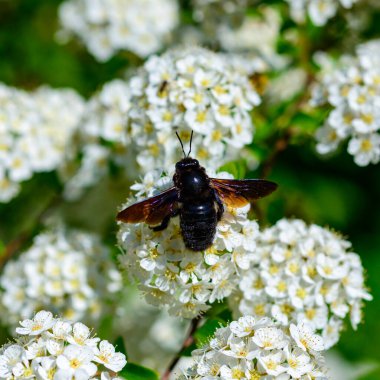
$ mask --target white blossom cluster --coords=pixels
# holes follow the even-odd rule
[[[81,39],[89,51],[98,61],[106,61],[119,51],[130,51],[141,57],[145,57],[161,49],[170,38],[171,34],[179,22],[179,8],[176,0],[67,0],[59,7],[59,15],[64,31],[72,33]]]
[[[212,246],[204,252],[195,252],[185,249],[180,229],[178,217],[172,218],[167,228],[163,231],[155,232],[144,223],[136,224],[128,224],[120,223],[118,235],[119,245],[125,253],[120,259],[121,264],[140,284],[140,288],[145,294],[147,302],[160,307],[168,306],[170,314],[189,318],[193,318],[208,309],[209,305],[230,295],[238,284],[238,273],[244,269],[248,269],[250,261],[254,255],[258,230],[257,223],[247,219],[248,206],[243,208],[226,210],[221,221],[218,223],[215,240]],[[171,179],[167,177],[159,178],[158,173],[148,173],[145,177],[143,183],[133,185],[132,189],[137,191],[135,198],[131,198],[123,208],[131,204],[146,198],[171,185]],[[217,177],[226,178],[232,178],[228,173],[219,173]]]
[[[65,194],[67,199],[77,199],[84,189],[96,183],[109,169],[112,164],[124,170],[128,178],[136,178],[138,173],[144,174],[154,169],[172,167],[182,155],[180,145],[175,133],[177,130],[187,148],[192,130],[193,130],[192,153],[204,163],[216,169],[228,160],[240,157],[242,147],[250,143],[253,137],[253,127],[249,113],[261,100],[247,77],[253,72],[266,70],[262,60],[250,60],[238,55],[218,54],[196,47],[168,51],[161,56],[151,56],[138,73],[127,80],[115,80],[108,83],[88,102],[85,114],[78,131],[81,157],[79,167],[71,160],[60,173],[66,183]]]
[[[320,352],[324,350],[323,339],[314,333],[307,324],[290,325],[290,329],[281,328],[268,318],[256,319],[251,316],[244,316],[237,321],[233,321],[226,327],[218,328],[208,344],[192,353],[195,363],[190,369],[178,378],[178,380],[209,380],[213,379],[234,380],[238,379],[257,380],[284,380],[297,379],[308,380],[312,379],[319,380],[325,380],[329,378],[324,364],[324,360]]]
[[[239,287],[241,292],[241,298],[238,305],[239,310],[243,315],[270,316],[284,326],[305,321],[316,331],[321,332],[327,349],[338,341],[345,317],[349,314],[352,326],[356,328],[361,319],[362,300],[370,300],[371,296],[365,289],[363,277],[363,269],[358,255],[350,251],[351,244],[335,233],[316,225],[306,225],[303,221],[282,219],[273,226],[262,231],[257,240],[257,245],[254,257],[248,270],[241,274]]]
[[[315,106],[327,104],[333,108],[329,114],[323,127],[318,130],[316,136],[318,142],[317,149],[319,153],[324,154],[334,151],[343,140],[349,139],[348,148],[349,154],[353,155],[355,163],[360,166],[366,166],[371,163],[376,164],[380,159],[380,84],[380,40],[375,40],[358,46],[356,57],[342,57],[338,67],[322,76],[321,84],[315,89],[311,103]]]
[[[60,172],[61,177],[65,185],[64,194],[67,199],[76,199],[80,197],[84,189],[96,184],[101,178],[109,172],[110,165],[115,165],[126,168],[129,177],[133,178],[133,171],[134,157],[129,155],[132,149],[128,149],[131,142],[131,136],[127,129],[128,113],[131,107],[129,86],[126,81],[116,79],[104,85],[100,92],[95,94],[87,103],[85,112],[78,129],[77,145],[73,147],[70,158]],[[80,154],[80,159],[78,165],[78,149]]]
[[[52,312],[41,310],[31,319],[27,319],[20,322],[21,327],[16,328],[17,337],[14,342],[9,343],[0,348],[0,379],[30,379],[35,378],[43,380],[64,380],[79,379],[83,380],[94,379],[105,380],[118,379],[117,374],[127,363],[125,355],[115,351],[115,347],[106,340],[101,340],[93,335],[90,329],[81,322],[74,323],[70,321],[58,318],[54,318]]]
[[[313,23],[318,26],[322,26],[326,24],[328,20],[334,17],[338,11],[341,6],[345,9],[349,9],[359,0],[285,0],[289,3],[291,16],[296,22],[304,22],[307,14]]]
[[[192,154],[198,158],[207,166],[217,168],[227,160],[238,157],[240,149],[251,142],[253,137],[253,127],[249,112],[260,103],[260,99],[249,79],[237,71],[227,56],[196,47],[171,50],[159,57],[154,55],[144,65],[137,75],[130,79],[131,102],[132,106],[129,113],[129,125],[133,142],[137,150],[137,161],[143,172],[172,165],[178,161],[179,144],[174,132],[178,131],[185,144],[188,144],[191,132],[194,131]]]
[[[105,303],[113,298],[109,293],[114,293],[121,288],[121,277],[111,259],[109,249],[105,247],[97,236],[76,230],[65,230],[60,227],[53,230],[48,230],[36,236],[31,247],[20,255],[16,260],[8,262],[0,278],[0,317],[4,324],[13,326],[21,319],[30,318],[36,310],[47,308],[73,321],[77,321],[82,319],[93,322],[97,321],[107,307]]]
[[[21,183],[31,178],[34,173],[51,171],[57,169],[60,165],[70,140],[84,109],[84,100],[72,90],[64,89],[57,90],[47,87],[42,87],[31,93],[4,85],[0,83],[0,202],[8,202],[19,193]]]

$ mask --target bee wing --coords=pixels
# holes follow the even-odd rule
[[[155,196],[134,204],[119,212],[116,219],[125,223],[135,223],[144,222],[150,225],[156,225],[158,224],[177,207],[178,193],[177,188],[173,187]]]
[[[211,178],[211,185],[217,192],[222,201],[228,206],[234,208],[242,207],[254,200],[258,199],[270,194],[277,188],[277,184],[273,182],[265,180],[257,179],[234,180],[230,179],[221,179]]]

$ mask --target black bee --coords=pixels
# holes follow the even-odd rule
[[[191,134],[189,154],[185,154],[183,145],[178,133],[176,133],[182,147],[184,158],[176,164],[176,171],[173,177],[174,186],[155,196],[130,206],[118,213],[117,220],[127,223],[146,222],[155,231],[164,230],[168,225],[171,218],[180,215],[180,226],[185,246],[192,251],[203,251],[212,245],[216,232],[216,227],[224,212],[224,205],[232,207],[241,207],[254,200],[265,196],[273,192],[278,187],[274,182],[258,179],[237,180],[210,178],[197,160],[190,157],[191,149],[191,144],[193,133]]]

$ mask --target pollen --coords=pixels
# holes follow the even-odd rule
[[[298,361],[296,359],[290,358],[289,357],[288,362],[289,366],[294,369],[296,369],[298,366]]]
[[[287,289],[287,285],[284,281],[280,281],[277,286],[277,290],[280,292],[285,292]]]
[[[266,367],[270,370],[275,370],[277,367],[277,363],[275,362],[276,361],[270,360],[266,363]]]
[[[215,141],[220,141],[222,139],[223,135],[221,131],[220,130],[216,130],[212,132],[212,140]]]
[[[167,122],[171,122],[173,119],[173,114],[171,112],[167,111],[165,112],[164,112],[163,116],[163,120]]]
[[[196,265],[194,263],[190,263],[184,268],[186,272],[191,273],[193,273],[195,271],[196,267]]]
[[[81,363],[77,358],[75,358],[71,360],[70,363],[70,367],[74,369],[78,369],[76,368],[80,367]]]
[[[233,370],[232,368],[231,374],[233,379],[241,379],[245,377],[245,376],[244,372],[240,369],[238,368],[234,368]]]
[[[168,268],[165,272],[165,276],[168,280],[172,281],[176,280],[176,273],[175,273],[170,270]]]
[[[256,306],[255,304],[254,310],[255,314],[259,316],[261,316],[265,315],[265,308],[264,304],[257,304]]]
[[[33,331],[37,331],[41,329],[42,329],[43,325],[39,324],[35,324],[31,329]]]
[[[312,308],[308,309],[307,309],[305,314],[306,316],[309,320],[313,320],[315,318],[316,314],[316,310]]]
[[[195,103],[200,104],[203,100],[203,95],[198,93],[196,93],[193,98]]]
[[[222,104],[219,108],[219,113],[224,116],[229,116],[230,114],[229,108],[227,106],[223,105]]]
[[[18,158],[16,158],[12,163],[12,167],[15,168],[20,168],[22,165],[22,160]]]
[[[363,114],[361,117],[362,120],[367,124],[372,124],[374,121],[374,115],[372,114]]]
[[[291,273],[296,274],[299,270],[299,264],[295,262],[291,263],[290,262],[289,268],[290,272],[293,272]]]
[[[288,315],[290,315],[294,310],[294,309],[291,305],[287,304],[284,304],[280,306],[280,308],[283,314]]]
[[[271,267],[270,265],[269,272],[272,276],[273,275],[277,274],[279,271],[279,270],[278,266],[274,265],[272,265]]]
[[[260,279],[258,279],[254,281],[253,284],[253,288],[257,289],[260,290],[258,289],[262,289],[264,288],[264,284],[262,280]]]
[[[367,152],[371,150],[373,146],[372,145],[371,141],[368,139],[364,139],[361,143],[361,150]]]
[[[303,288],[298,288],[296,292],[296,296],[302,299],[306,299],[305,298],[307,294],[306,290]]]
[[[198,112],[196,116],[196,121],[199,123],[204,123],[206,120],[206,112],[204,111],[200,111],[202,112]]]
[[[362,94],[358,96],[357,101],[358,104],[364,104],[367,100],[367,98],[363,95]]]
[[[222,95],[227,93],[227,90],[221,86],[219,85],[218,85],[214,87],[214,91],[219,95]]]
[[[200,81],[202,82],[200,82],[203,87],[209,87],[210,83],[210,80],[206,78],[205,78]]]

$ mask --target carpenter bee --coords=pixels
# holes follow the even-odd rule
[[[117,220],[126,223],[133,223],[146,222],[155,231],[164,230],[168,225],[171,218],[179,215],[181,232],[185,246],[192,251],[203,251],[212,245],[216,232],[216,227],[224,212],[224,205],[234,208],[241,207],[254,200],[270,194],[277,188],[276,184],[270,181],[258,179],[237,180],[210,178],[197,160],[190,157],[193,131],[191,134],[189,154],[185,153],[182,141],[177,133],[184,155],[183,159],[176,163],[173,179],[174,186],[155,196],[132,205],[118,213]]]

